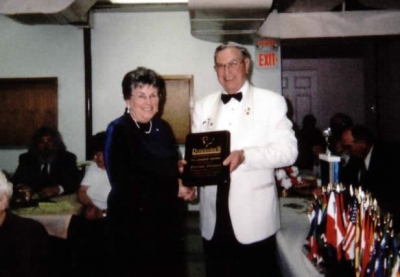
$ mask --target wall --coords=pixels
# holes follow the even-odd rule
[[[400,114],[398,111],[400,103],[400,80],[399,76],[400,68],[400,39],[398,38],[394,41],[390,41],[390,43],[382,43],[379,47],[379,52],[377,56],[378,66],[378,95],[377,99],[378,117],[379,139],[386,141],[388,141],[400,143]]]
[[[58,77],[58,125],[68,149],[77,154],[80,158],[84,157],[84,77],[83,50],[83,31],[75,27],[67,26],[23,25],[1,15],[0,16],[0,78]],[[26,149],[20,149],[8,150],[0,149],[0,168],[10,172],[14,171],[18,162],[18,155]]]
[[[122,114],[124,107],[120,84],[124,74],[140,65],[152,68],[163,75],[182,74],[194,74],[194,95],[197,99],[220,88],[213,69],[213,53],[217,44],[197,39],[190,35],[189,12],[134,12],[132,13],[94,13],[92,27],[93,106],[93,133],[103,130],[111,120]],[[37,25],[33,26],[20,24],[0,15],[0,78],[21,77],[41,77],[54,76],[59,78],[59,127],[68,149],[76,154],[79,160],[85,160],[84,83],[83,36],[83,31],[75,27],[69,26]],[[272,70],[255,69],[253,75],[253,83],[258,86],[274,90],[280,93],[280,69]],[[0,150],[0,167],[10,172],[14,171],[18,162],[18,155],[25,150]],[[254,55],[254,47],[249,46],[250,53]]]
[[[313,109],[317,120],[317,124],[320,129],[326,129],[329,125],[329,120],[335,113],[340,112],[347,114],[352,117],[354,123],[365,124],[364,92],[363,59],[343,59],[285,59],[282,63],[282,70],[317,70],[317,99],[313,99]]]
[[[200,40],[190,35],[189,13],[185,12],[177,12],[119,13],[100,13],[94,13],[94,27],[92,31],[93,79],[93,93],[94,97],[93,110],[93,132],[103,130],[111,120],[122,114],[125,105],[122,97],[121,82],[125,73],[139,66],[152,68],[162,75],[194,75],[194,98],[198,99],[214,91],[220,89],[213,66],[213,53],[218,44]],[[267,70],[255,69],[253,75],[253,84],[280,92],[280,70]],[[254,57],[255,49],[250,46],[249,51]]]

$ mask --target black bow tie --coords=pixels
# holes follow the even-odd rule
[[[235,98],[236,100],[240,102],[241,101],[243,96],[242,93],[243,92],[239,92],[235,94],[221,94],[221,99],[224,104],[228,103],[231,99],[231,98]]]

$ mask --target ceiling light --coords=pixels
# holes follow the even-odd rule
[[[126,4],[158,4],[162,3],[165,4],[184,3],[188,3],[189,0],[109,0],[113,3]]]

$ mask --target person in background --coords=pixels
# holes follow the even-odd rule
[[[31,219],[21,217],[12,213],[8,208],[13,192],[13,186],[7,179],[4,173],[0,169],[0,276],[5,277],[43,277],[50,276],[50,246],[49,237],[43,225]]]
[[[139,67],[127,73],[122,80],[122,92],[126,107],[125,114],[108,124],[105,149],[104,154],[106,167],[111,185],[111,191],[108,198],[107,222],[106,233],[108,239],[110,252],[110,276],[182,276],[185,270],[183,252],[182,215],[184,202],[178,198],[178,194],[189,201],[194,194],[194,190],[179,185],[178,178],[179,173],[178,168],[179,155],[173,131],[167,122],[159,116],[160,104],[165,98],[165,83],[162,77],[152,70],[144,67]]]
[[[391,212],[394,216],[394,227],[396,231],[400,231],[400,202],[398,198],[400,191],[400,182],[398,176],[398,171],[400,167],[400,145],[397,143],[392,143],[376,141],[371,131],[363,125],[355,125],[346,129],[342,134],[342,144],[344,148],[350,155],[350,159],[347,167],[342,176],[342,182],[346,184],[351,184],[355,186],[360,185],[364,191],[371,192],[372,196],[378,201],[378,205],[385,211]]]
[[[89,220],[94,220],[105,216],[107,208],[107,198],[111,188],[105,167],[103,155],[106,133],[104,132],[100,132],[92,137],[91,146],[93,157],[93,161],[87,169],[86,168],[85,174],[78,192],[78,200],[84,205],[85,217]]]
[[[28,152],[19,156],[19,164],[13,177],[12,182],[17,191],[20,186],[31,188],[33,193],[38,193],[40,197],[47,198],[63,194],[68,194],[76,192],[79,186],[79,172],[76,164],[77,159],[75,154],[68,152],[60,134],[57,130],[49,127],[41,127],[33,134],[29,147]]]
[[[335,114],[330,118],[330,127],[332,134],[332,135],[329,140],[330,145],[330,149],[332,153],[332,154],[343,157],[342,158],[342,162],[345,166],[348,161],[349,157],[342,147],[341,137],[343,132],[345,130],[353,125],[353,121],[351,117],[346,114],[340,112]]]
[[[274,169],[291,165],[295,162],[297,155],[297,144],[291,121],[286,117],[287,105],[285,99],[280,95],[271,91],[254,87],[247,79],[251,68],[251,56],[245,47],[231,41],[217,47],[214,54],[214,68],[223,90],[206,96],[195,104],[192,120],[192,133],[225,130],[231,131],[231,151],[229,156],[223,161],[223,165],[229,167],[231,174],[230,185],[217,184],[200,188],[200,217],[206,266],[207,277],[216,276],[280,276],[276,258],[276,242],[275,235],[280,227],[280,219],[277,190],[274,177]]]
[[[319,162],[319,154],[325,151],[325,141],[321,131],[316,127],[317,119],[311,114],[307,114],[309,115],[304,116],[302,123],[302,129],[298,133],[297,137],[298,141],[298,148],[299,154],[296,163],[300,170],[313,170],[313,166]]]
[[[99,263],[105,254],[106,249],[104,248],[107,204],[107,199],[111,188],[105,167],[103,155],[106,133],[104,132],[99,132],[92,137],[89,147],[93,157],[93,161],[86,170],[78,192],[78,199],[83,205],[82,214],[78,215],[73,215],[70,222],[68,232],[68,240],[73,258],[73,268],[77,275],[86,277],[93,276],[104,276],[105,271],[104,263]]]

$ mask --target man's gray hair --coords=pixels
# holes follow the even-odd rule
[[[246,47],[238,43],[230,41],[229,41],[220,45],[215,49],[214,58],[214,62],[216,61],[216,57],[219,52],[225,49],[230,48],[235,48],[239,50],[241,54],[243,59],[244,59],[248,58],[251,62],[251,56]]]
[[[10,199],[11,199],[13,192],[13,187],[11,182],[9,182],[4,172],[0,169],[0,194],[5,193],[9,200]]]

